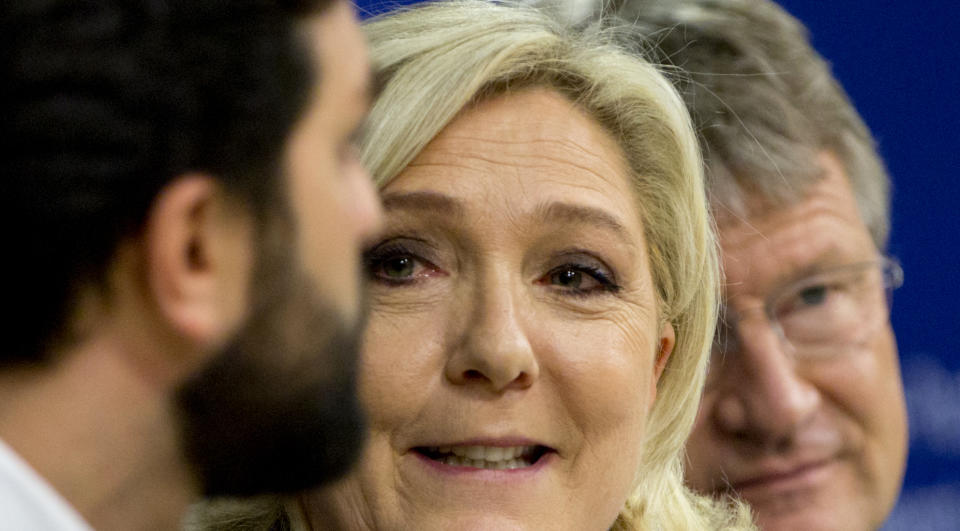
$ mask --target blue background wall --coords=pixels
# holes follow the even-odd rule
[[[905,271],[905,285],[895,293],[892,319],[901,354],[911,425],[911,450],[903,495],[885,530],[960,530],[960,356],[956,351],[960,335],[960,178],[960,45],[956,41],[960,4],[951,0],[842,0],[828,3],[821,0],[780,0],[781,5],[809,26],[814,46],[833,64],[834,71],[877,138],[894,181],[891,253],[900,259]],[[385,2],[381,0],[361,0],[361,12],[378,11]]]

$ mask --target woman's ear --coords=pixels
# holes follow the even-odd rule
[[[243,215],[230,211],[229,204],[215,179],[203,174],[188,174],[175,179],[159,193],[150,212],[146,228],[147,281],[164,325],[177,336],[203,351],[225,341],[238,325],[245,312],[250,270],[252,266],[252,248],[250,223]]]
[[[676,341],[674,328],[670,322],[666,322],[661,326],[659,342],[659,346],[654,363],[653,379],[652,379],[650,403],[652,404],[656,397],[657,389],[657,384],[673,351]]]

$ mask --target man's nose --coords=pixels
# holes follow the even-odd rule
[[[367,170],[361,165],[359,161],[355,161],[350,169],[351,195],[353,199],[354,207],[348,226],[353,226],[357,232],[359,240],[363,242],[373,237],[381,229],[383,222],[383,211],[375,185]]]
[[[736,343],[736,350],[729,353],[713,412],[718,428],[724,433],[755,444],[778,447],[789,443],[797,432],[812,419],[820,405],[821,397],[818,389],[799,372],[791,350],[765,319],[740,320],[736,328],[739,339]]]
[[[468,314],[462,338],[454,347],[445,366],[445,377],[455,385],[478,385],[498,394],[513,389],[524,389],[532,385],[539,376],[539,366],[521,318],[523,309],[519,294],[506,283],[491,282],[476,290],[469,308],[465,308]]]

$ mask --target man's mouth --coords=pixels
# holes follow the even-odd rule
[[[749,477],[741,479],[731,484],[730,487],[745,497],[773,495],[780,492],[810,487],[817,482],[821,483],[829,478],[828,474],[832,465],[836,464],[836,460],[832,459],[815,460],[788,466],[767,468]]]
[[[520,446],[489,446],[461,445],[459,446],[445,446],[415,447],[414,451],[432,460],[449,466],[493,470],[510,470],[528,467],[533,465],[552,449],[541,445]]]

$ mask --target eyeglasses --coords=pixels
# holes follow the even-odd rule
[[[883,257],[876,260],[841,266],[821,271],[793,282],[768,296],[762,309],[767,321],[780,340],[782,349],[796,361],[808,361],[833,358],[849,351],[852,346],[862,343],[888,319],[892,291],[903,284],[903,270],[893,258]],[[724,309],[719,320],[713,344],[712,364],[722,363],[724,358],[738,351],[742,341],[735,328],[750,312],[738,313],[731,309]]]

